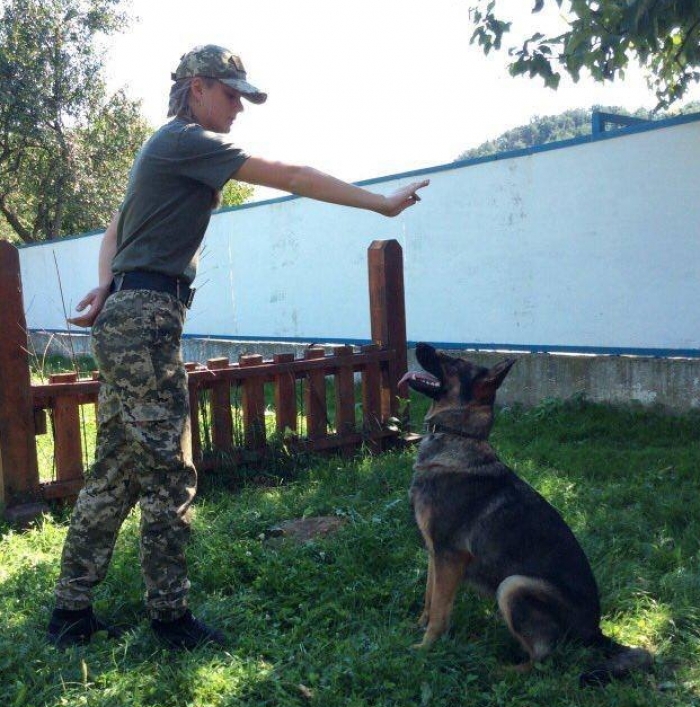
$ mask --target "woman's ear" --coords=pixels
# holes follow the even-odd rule
[[[197,105],[201,104],[202,100],[203,93],[204,87],[204,83],[201,77],[195,76],[192,80],[190,87],[190,92],[193,104]]]

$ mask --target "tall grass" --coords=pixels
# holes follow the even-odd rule
[[[605,631],[620,641],[649,647],[656,655],[655,671],[600,689],[578,690],[577,674],[593,660],[581,648],[567,646],[527,676],[506,669],[522,658],[491,603],[465,590],[457,600],[453,632],[426,654],[409,648],[421,635],[415,624],[422,600],[426,562],[407,499],[414,449],[347,459],[317,459],[284,485],[266,475],[266,485],[248,484],[231,469],[202,476],[188,557],[193,588],[190,601],[196,614],[223,629],[231,641],[227,651],[204,648],[191,653],[169,654],[157,644],[144,617],[138,562],[138,513],[131,514],[122,532],[108,578],[95,595],[96,610],[104,617],[133,627],[117,642],[98,635],[89,646],[60,653],[44,643],[43,633],[52,605],[52,592],[69,514],[56,510],[23,534],[2,526],[0,558],[0,705],[57,707],[63,705],[160,707],[244,705],[473,705],[700,706],[700,575],[698,473],[700,466],[700,415],[670,417],[654,411],[550,401],[533,410],[501,410],[491,440],[502,458],[559,508],[587,550],[601,587]],[[273,537],[270,530],[284,520],[330,514],[346,520],[337,534],[302,545]]]

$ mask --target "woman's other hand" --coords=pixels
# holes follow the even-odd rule
[[[76,311],[81,312],[87,308],[89,308],[87,312],[79,316],[75,316],[67,319],[69,323],[82,327],[91,327],[102,309],[106,300],[109,295],[109,285],[102,287],[97,287],[90,291],[76,306]]]

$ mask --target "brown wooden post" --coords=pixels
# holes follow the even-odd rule
[[[230,452],[233,447],[233,422],[230,397],[230,382],[223,377],[218,379],[211,387],[212,448],[216,452]],[[207,363],[207,368],[212,371],[224,369],[229,366],[229,359],[224,357],[209,359]]]
[[[35,499],[39,492],[39,479],[29,364],[28,341],[23,301],[19,255],[17,249],[6,241],[0,241],[0,501],[8,507]]]
[[[56,481],[70,481],[83,478],[83,467],[80,418],[78,401],[76,397],[68,393],[56,396],[53,408],[54,438],[54,456],[56,468]],[[78,378],[78,373],[52,374],[49,379],[49,384],[77,382]]]
[[[255,449],[265,445],[266,435],[264,411],[265,413],[264,379],[262,375],[243,379],[243,396],[242,401],[244,432],[245,446]],[[240,368],[263,365],[263,357],[259,354],[249,354],[239,356]]]
[[[199,408],[200,404],[199,397],[199,385],[188,375],[188,392],[190,412],[191,446],[192,459],[195,463],[201,459],[202,455],[202,436],[199,421]],[[195,362],[186,362],[185,367],[188,374],[193,371],[197,370],[198,364]]]
[[[354,349],[350,346],[338,346],[333,348],[333,355],[339,359],[335,379],[336,413],[335,427],[338,435],[343,436],[354,433],[355,429],[355,393],[352,354]]]
[[[305,407],[307,418],[307,435],[309,439],[317,439],[327,434],[327,401],[325,379],[325,371],[320,368],[307,372],[308,384],[305,391]],[[310,346],[304,353],[304,358],[309,360],[325,358],[325,350],[321,347]]]
[[[290,372],[276,373],[274,381],[274,392],[276,419],[276,430],[284,435],[285,430],[297,431],[296,381],[294,373]],[[273,354],[273,364],[292,363],[295,358],[293,353]]]
[[[406,383],[398,387],[398,382],[407,370],[407,344],[402,249],[398,241],[393,240],[373,241],[368,250],[369,287],[371,326],[371,334],[373,342],[382,348],[394,350],[394,357],[387,369],[382,386],[382,406],[384,415],[396,416],[398,412],[398,397],[408,398],[408,389]]]

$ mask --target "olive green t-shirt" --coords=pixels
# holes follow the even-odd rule
[[[176,118],[162,126],[143,146],[133,165],[118,225],[116,254],[111,265],[114,273],[144,270],[182,277],[191,283],[195,276],[199,248],[210,219],[215,192],[223,187],[249,156],[232,144],[227,135],[207,131],[198,125]]]

